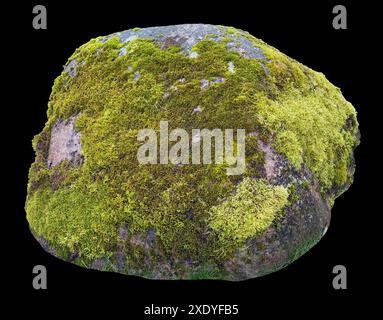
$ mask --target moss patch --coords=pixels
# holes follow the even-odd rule
[[[218,236],[220,249],[224,254],[232,247],[236,248],[243,244],[247,239],[256,237],[269,227],[287,203],[288,193],[286,188],[282,186],[273,186],[263,180],[254,180],[246,177],[237,188],[236,193],[228,198],[222,203],[211,208],[209,220],[209,225]]]

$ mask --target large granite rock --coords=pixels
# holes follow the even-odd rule
[[[48,107],[48,120],[43,130],[33,141],[36,159],[30,170],[26,211],[31,230],[44,248],[59,258],[90,268],[112,271],[158,279],[216,279],[239,280],[260,276],[284,267],[310,249],[323,235],[329,226],[331,208],[335,199],[351,185],[354,170],[353,149],[360,143],[355,109],[343,97],[339,89],[328,82],[323,74],[313,71],[246,32],[229,27],[195,24],[130,30],[92,40],[75,51],[54,84]],[[246,166],[242,174],[227,175],[227,163],[195,164],[139,164],[136,153],[143,142],[136,140],[140,129],[151,128],[158,131],[160,121],[169,121],[169,129],[182,128],[191,133],[193,128],[245,129]],[[192,135],[191,145],[201,141],[201,136]]]

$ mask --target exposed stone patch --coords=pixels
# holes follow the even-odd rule
[[[151,228],[150,228],[147,233],[146,240],[147,243],[151,246],[153,245],[156,239],[156,233],[155,229]]]
[[[119,272],[121,272],[125,270],[126,266],[126,255],[121,251],[117,251],[115,257],[116,261],[116,265]]]
[[[122,227],[121,225],[118,231],[120,240],[125,241],[127,239],[128,235],[128,227],[127,225],[123,225]]]
[[[201,89],[204,89],[208,87],[210,82],[208,82],[210,81],[206,79],[202,79],[201,82]]]
[[[277,174],[276,172],[277,156],[273,148],[268,144],[259,139],[257,141],[258,146],[264,153],[265,159],[265,163],[264,165],[266,173],[266,178],[270,180],[274,179],[275,178]]]
[[[77,116],[73,116],[65,121],[58,120],[52,127],[49,147],[47,164],[49,169],[59,164],[64,160],[68,160],[72,163],[77,164],[81,164],[83,160],[83,157],[81,152],[82,148],[80,140],[80,133],[75,130],[75,121],[77,118]]]
[[[249,133],[249,136],[253,136],[257,137],[257,145],[260,150],[264,153],[264,164],[265,176],[269,181],[273,181],[274,180],[280,175],[281,171],[279,164],[284,161],[282,161],[281,157],[274,149],[270,144],[263,141],[259,138],[258,133],[254,131],[254,132]]]
[[[119,53],[119,57],[124,56],[126,55],[127,51],[128,50],[124,47],[122,48],[121,49]]]
[[[193,51],[189,54],[189,58],[197,58],[199,54],[197,53],[199,52]]]
[[[131,237],[129,241],[130,245],[134,247],[141,247],[145,249],[146,250],[150,250],[153,246],[155,242],[156,238],[156,233],[155,229],[151,228],[146,232],[148,233],[145,234],[139,233],[132,236]]]
[[[74,78],[77,74],[77,69],[78,63],[77,59],[74,59],[68,63],[64,68],[64,72],[65,72],[70,76],[68,77]]]
[[[133,246],[144,246],[145,242],[144,238],[143,238],[142,234],[135,234],[137,235],[133,235],[130,239],[130,244]]]
[[[266,67],[264,63],[261,62],[260,64],[262,67],[264,71],[266,76],[268,76],[270,74],[270,70]]]
[[[101,258],[94,260],[91,264],[90,266],[92,269],[101,270],[105,268],[106,264],[105,260]]]
[[[354,117],[353,116],[349,116],[346,120],[344,127],[344,130],[348,130],[349,131],[353,130],[356,125],[356,121]]]
[[[69,256],[68,261],[72,262],[76,260],[79,256],[79,255],[78,251],[76,251],[72,252]]]
[[[234,62],[229,61],[231,62],[228,62],[228,71],[231,73],[235,73],[235,67],[233,63]]]
[[[238,52],[238,53],[247,58],[254,58],[265,59],[264,55],[261,49],[257,47],[247,38],[249,34],[246,32],[239,30],[233,31],[228,27],[205,24],[183,24],[177,25],[145,28],[141,29],[132,29],[125,31],[116,33],[109,36],[105,37],[105,41],[111,37],[116,36],[120,38],[121,42],[129,42],[138,39],[151,39],[158,43],[161,48],[165,49],[173,45],[179,46],[190,58],[194,58],[198,57],[198,53],[192,51],[193,46],[202,40],[207,39],[218,42],[226,38],[232,39],[226,44],[229,50]]]
[[[220,77],[215,77],[211,80],[203,79],[201,81],[201,89],[205,89],[209,87],[212,84],[218,83],[222,83],[226,81],[226,78]]]
[[[220,77],[216,77],[210,82],[214,84],[215,83],[222,83],[226,81],[226,78]]]
[[[159,41],[162,49],[166,49],[172,46],[182,46],[183,44],[183,43],[187,41],[187,38],[177,35],[175,36],[170,36],[163,38]]]
[[[56,255],[56,251],[49,245],[49,243],[44,237],[40,236],[41,237],[36,237],[37,240],[43,249],[49,253],[53,255]]]

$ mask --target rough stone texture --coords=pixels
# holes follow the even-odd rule
[[[72,117],[65,121],[57,121],[53,126],[51,133],[49,149],[48,154],[48,159],[47,163],[49,168],[53,167],[61,163],[62,161],[67,160],[73,163],[80,163],[82,160],[80,134],[76,131],[74,127],[75,121],[77,117]]]
[[[334,200],[351,185],[354,169],[353,150],[360,141],[355,110],[322,75],[304,66],[243,31],[228,27],[198,24],[182,25],[129,30],[92,40],[74,53],[55,83],[49,104],[47,125],[34,140],[36,159],[30,171],[26,211],[32,232],[45,250],[56,256],[84,267],[141,276],[154,279],[214,279],[241,280],[264,275],[284,267],[298,258],[318,242],[328,229]],[[137,146],[136,131],[148,127],[157,128],[159,119],[168,119],[175,128],[246,128],[246,174],[238,176],[224,176],[221,166],[161,165],[138,166],[136,156]],[[256,220],[253,232],[242,241],[243,234],[255,215],[270,213],[265,204],[273,204],[278,195],[284,209],[272,213],[273,221],[259,229]],[[232,204],[232,215],[227,216],[224,205],[233,199],[245,182],[250,183],[245,201]],[[190,146],[201,142],[201,134],[191,136]],[[238,226],[234,233],[225,232],[231,223]],[[246,205],[251,209],[240,212],[237,208]],[[231,219],[236,212],[236,222]]]
[[[288,208],[286,214],[278,228],[269,228],[262,236],[249,240],[244,248],[237,251],[234,257],[225,262],[225,268],[230,272],[237,274],[238,279],[246,279],[252,277],[260,276],[271,271],[275,271],[286,266],[290,262],[298,258],[314,245],[326,231],[329,225],[331,216],[329,204],[321,196],[319,190],[319,185],[315,184],[308,189],[303,188],[300,182],[298,185],[298,192],[300,195],[300,200],[296,203]],[[265,176],[274,181],[280,183],[294,183],[294,181],[305,181],[313,179],[311,174],[304,169],[299,172],[292,172],[288,167],[287,161],[279,156],[273,155],[272,166],[273,166],[272,173],[268,172],[270,165],[267,161],[265,164]],[[307,247],[299,249],[302,245],[307,243]],[[267,154],[270,150],[266,149]]]
[[[228,49],[234,51],[238,52],[242,55],[249,58],[259,58],[264,59],[264,55],[260,49],[254,46],[252,42],[244,37],[239,36],[237,33],[227,34],[227,28],[213,25],[197,24],[186,24],[180,25],[158,27],[152,27],[135,30],[133,29],[113,34],[109,37],[117,36],[124,42],[128,42],[140,39],[154,39],[163,48],[167,48],[172,45],[180,46],[185,53],[192,54],[192,47],[203,39],[207,38],[216,41],[220,41],[224,38],[229,37],[230,40],[227,44]],[[127,54],[125,49],[121,49],[121,55]]]
[[[73,78],[74,77],[76,76],[77,68],[78,63],[76,59],[74,59],[64,67],[64,72],[68,73],[69,76]]]

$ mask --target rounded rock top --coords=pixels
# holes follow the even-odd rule
[[[259,58],[264,59],[262,51],[258,48],[248,39],[249,33],[229,27],[211,25],[207,24],[183,24],[181,25],[177,25],[158,27],[152,27],[140,29],[138,28],[125,31],[113,34],[109,37],[117,36],[121,42],[127,42],[139,39],[153,39],[159,44],[161,48],[166,48],[173,45],[179,46],[186,54],[194,56],[193,55],[192,47],[201,41],[207,39],[218,42],[224,40],[228,40],[227,47],[231,50],[236,51],[249,58]]]

